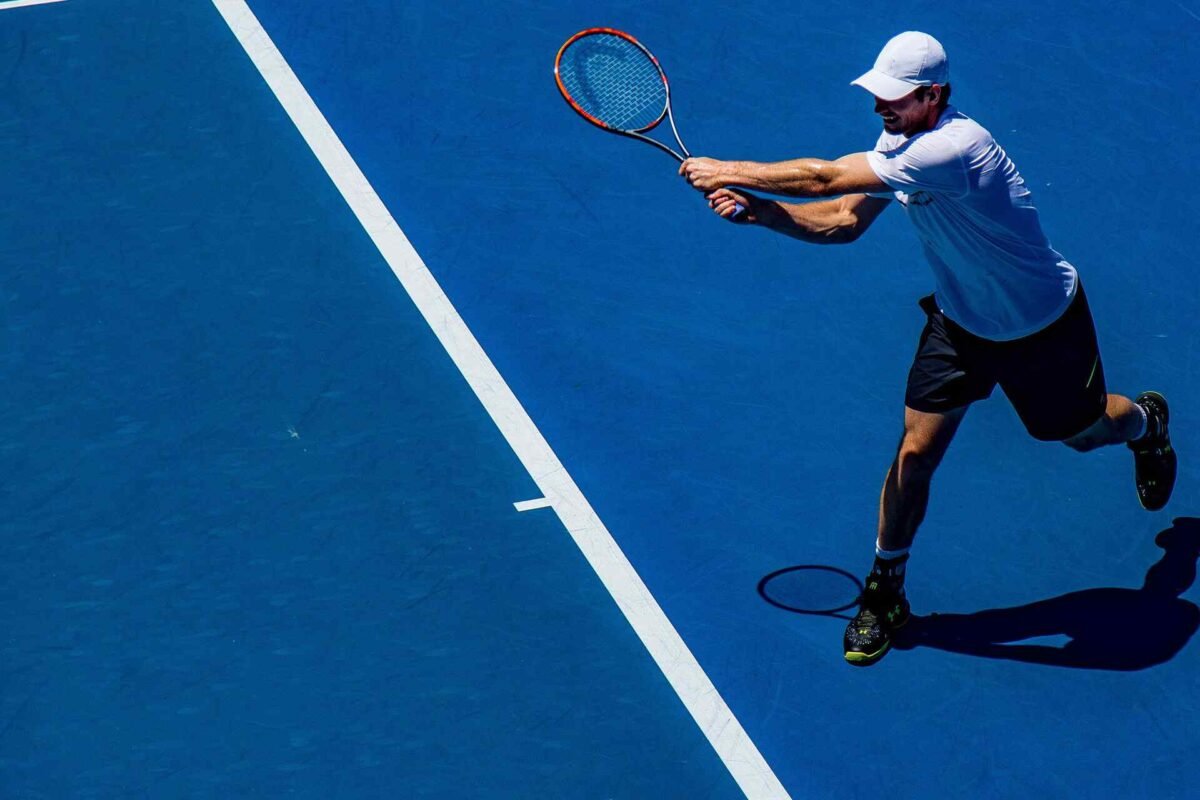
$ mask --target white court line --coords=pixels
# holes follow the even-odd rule
[[[550,499],[544,498],[533,499],[514,503],[515,509],[519,512],[534,510],[551,506]]]
[[[9,2],[0,2],[0,11],[14,8],[48,4],[51,3],[63,2],[66,0],[12,0]]]
[[[489,359],[244,0],[212,0],[215,5],[372,240],[603,583],[746,796],[752,800],[782,800],[790,797],[619,547]]]

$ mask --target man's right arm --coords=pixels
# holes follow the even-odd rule
[[[818,244],[842,244],[854,241],[865,231],[890,203],[890,199],[873,197],[865,194],[846,195],[833,199],[802,203],[788,203],[737,193],[740,198],[747,201],[748,211],[746,222],[763,226],[800,240]],[[722,211],[731,210],[733,200],[725,196],[736,194],[730,190],[722,189],[709,195],[710,204],[721,216],[729,216]]]

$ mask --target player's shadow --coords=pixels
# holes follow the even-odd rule
[[[1159,561],[1149,568],[1142,588],[1095,588],[1075,592],[1021,606],[988,610],[967,614],[936,614],[914,617],[898,631],[893,645],[898,649],[930,647],[956,653],[1065,667],[1126,671],[1144,669],[1168,661],[1180,651],[1200,626],[1200,607],[1180,597],[1195,581],[1197,559],[1200,555],[1200,518],[1178,518],[1154,540],[1165,552]],[[1028,639],[1058,635],[1070,638],[1064,644],[1020,643]]]

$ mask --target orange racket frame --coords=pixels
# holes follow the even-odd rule
[[[587,121],[604,130],[644,141],[666,152],[681,162],[690,156],[679,135],[673,116],[671,105],[670,86],[664,71],[656,58],[645,46],[632,36],[622,31],[605,27],[594,27],[579,32],[570,37],[560,48],[555,58],[554,67],[555,81],[561,95],[571,107],[575,111]],[[581,38],[598,34],[608,34],[624,39],[635,46],[646,55],[658,71],[666,92],[664,108],[655,120],[648,125],[635,129],[628,130],[615,127],[606,123],[588,112],[573,99],[563,83],[559,71],[562,56],[570,46]],[[667,145],[643,134],[659,125],[664,117],[668,119],[682,155]]]

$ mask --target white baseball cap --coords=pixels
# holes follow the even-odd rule
[[[945,85],[949,82],[949,68],[948,59],[942,45],[932,36],[922,32],[906,31],[890,39],[881,51],[875,62],[874,67],[850,83],[861,87],[877,97],[887,101],[896,100],[914,91],[918,86]]]

